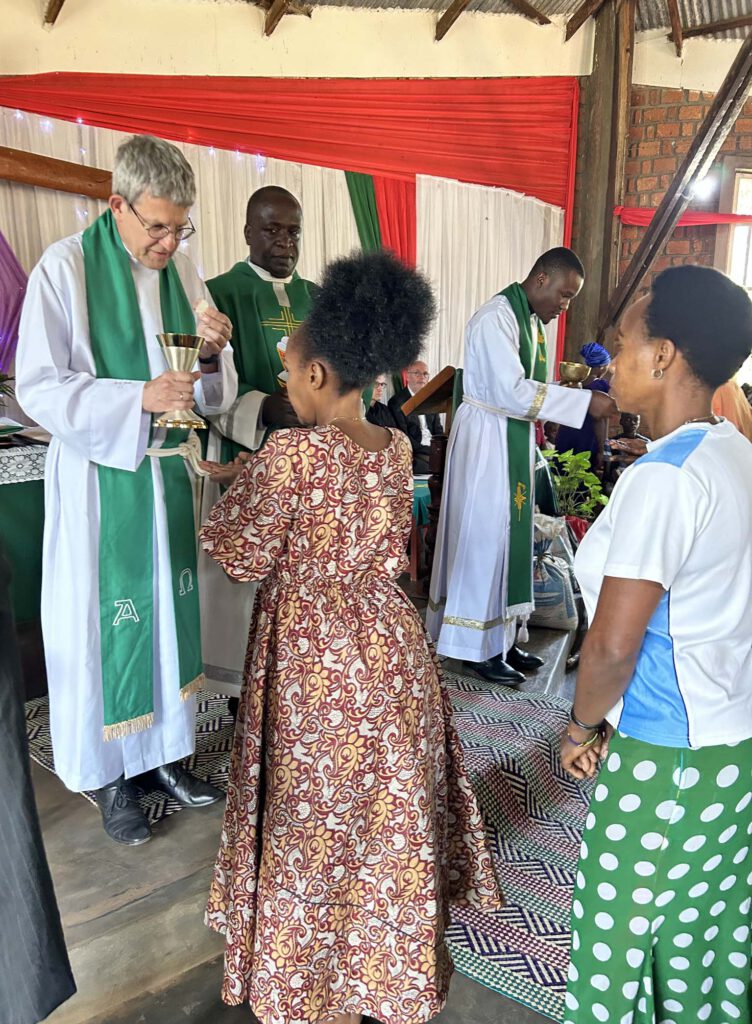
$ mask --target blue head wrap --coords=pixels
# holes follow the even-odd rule
[[[610,364],[611,360],[609,352],[601,345],[597,343],[588,343],[581,348],[580,353],[589,367],[600,367]]]

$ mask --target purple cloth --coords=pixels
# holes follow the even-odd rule
[[[588,412],[580,429],[561,426],[556,437],[555,447],[558,452],[563,453],[571,450],[576,453],[587,451],[591,452],[591,464],[597,453],[598,443],[595,435],[593,419]],[[598,378],[583,384],[583,389],[607,393],[611,390],[609,383],[605,380]]]
[[[6,239],[0,231],[0,372],[8,373],[12,364],[18,340],[18,330],[21,311],[26,289],[27,277]]]

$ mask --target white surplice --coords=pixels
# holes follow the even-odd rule
[[[539,418],[578,428],[584,420],[592,393],[526,379],[519,355],[519,324],[506,296],[494,296],[475,313],[466,327],[463,379],[464,400],[455,417],[448,446],[442,499],[426,623],[441,655],[477,662],[505,653],[514,639],[514,624],[520,609],[507,609],[507,538],[510,514],[507,442],[508,418],[532,421]],[[531,481],[533,477],[534,432],[530,431]],[[537,322],[532,317],[532,337],[537,338]]]
[[[69,789],[77,791],[99,788],[123,774],[129,777],[190,755],[194,750],[195,699],[181,700],[166,513],[160,459],[151,459],[154,488],[154,725],[145,731],[104,742],[100,644],[98,464],[133,472],[141,462],[148,446],[160,447],[166,431],[157,429],[149,442],[152,415],[142,410],[143,381],[97,379],[89,335],[83,253],[79,234],[50,245],[30,275],[21,320],[16,368],[18,398],[25,411],[52,434],[45,473],[45,525],[41,611],[50,698],[50,721],[56,772]],[[131,259],[131,267],[140,309],[152,377],[167,369],[156,335],[163,330],[158,273]],[[219,413],[231,405],[237,393],[237,378],[230,346],[224,350],[218,373],[202,375],[193,388],[197,406],[202,413]],[[173,259],[189,302],[212,299],[190,261],[179,252]]]

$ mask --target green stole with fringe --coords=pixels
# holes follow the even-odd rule
[[[105,740],[123,737],[150,727],[154,722],[154,601],[154,492],[151,459],[146,456],[134,472],[98,465],[100,528],[99,557],[99,587],[102,675]],[[120,237],[109,209],[82,234],[90,338],[97,378],[149,381],[151,374],[141,315],[129,257]],[[176,456],[160,460],[166,507],[175,624],[179,659],[179,689],[183,699],[199,688],[203,680],[192,485],[183,458]],[[160,302],[164,331],[195,334],[195,318],[172,260],[160,273]],[[162,447],[174,447],[185,439],[187,431],[170,429]]]
[[[532,568],[533,552],[533,516],[534,506],[531,446],[533,425],[530,420],[512,419],[507,419],[507,442],[510,501],[508,564],[506,607],[508,613],[525,615],[530,612],[533,599]],[[527,378],[544,383],[547,379],[547,358],[546,339],[541,322],[536,316],[537,338],[533,338],[530,307],[524,290],[519,283],[514,283],[500,293],[509,301],[519,326],[519,356]]]

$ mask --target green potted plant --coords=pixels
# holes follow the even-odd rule
[[[566,517],[579,540],[602,506],[607,505],[608,499],[603,493],[600,479],[591,469],[590,452],[575,453],[571,450],[566,452],[546,451],[544,454],[551,466],[560,514]]]

